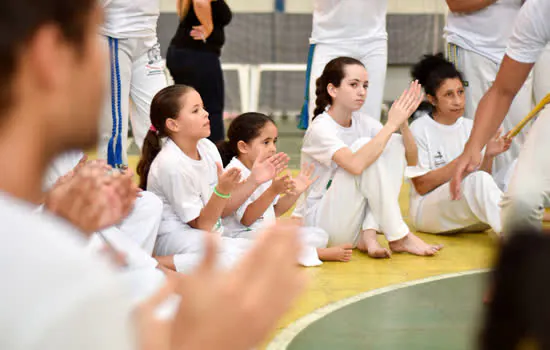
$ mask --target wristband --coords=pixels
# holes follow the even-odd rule
[[[229,194],[220,194],[222,193],[218,192],[217,187],[214,187],[214,194],[215,194],[219,197],[225,199],[227,199],[231,197],[231,195]]]

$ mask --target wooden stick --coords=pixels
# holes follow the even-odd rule
[[[547,94],[526,117],[519,122],[515,127],[506,134],[506,138],[510,139],[514,137],[518,134],[519,134],[523,127],[537,115],[545,106],[546,105],[550,103],[550,94]]]

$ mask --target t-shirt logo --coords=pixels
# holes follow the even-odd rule
[[[434,163],[435,167],[440,167],[446,164],[446,162],[441,152],[442,151],[437,151],[437,152],[434,157]]]

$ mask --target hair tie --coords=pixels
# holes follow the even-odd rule
[[[151,131],[157,133],[158,132],[156,128],[151,124],[150,128],[148,129]]]

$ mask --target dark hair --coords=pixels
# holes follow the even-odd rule
[[[238,156],[238,142],[241,141],[247,143],[259,136],[261,129],[269,122],[275,124],[274,120],[270,117],[264,114],[255,112],[248,112],[240,115],[232,121],[227,132],[228,140],[219,142],[217,146],[221,156],[224,166],[227,166],[233,157]]]
[[[156,94],[152,100],[150,110],[150,118],[152,127],[146,134],[142,148],[141,157],[137,167],[137,173],[140,178],[140,188],[147,190],[147,179],[151,164],[160,151],[162,145],[161,138],[170,136],[166,127],[166,120],[170,118],[176,118],[181,108],[181,97],[194,89],[191,87],[183,85],[172,85],[162,89]]]
[[[351,65],[359,65],[364,67],[363,63],[356,59],[349,57],[339,57],[330,61],[325,67],[321,76],[316,81],[316,106],[313,115],[313,119],[324,112],[328,105],[332,104],[332,99],[327,90],[329,84],[339,87],[345,76],[345,67]]]
[[[427,95],[436,96],[436,91],[446,79],[450,79],[457,78],[463,81],[462,75],[451,62],[445,59],[442,53],[439,53],[434,55],[424,55],[422,59],[412,67],[411,72],[412,77],[417,80],[424,88]]]
[[[550,303],[547,296],[550,285],[550,275],[547,270],[550,265],[550,238],[547,233],[539,230],[525,229],[510,233],[510,238],[506,241],[499,254],[496,265],[489,282],[492,289],[492,299],[485,311],[480,337],[479,349],[486,350],[499,349],[517,349],[524,340],[528,339],[537,343],[537,349],[550,349],[550,334],[547,329],[550,322]]]
[[[92,10],[97,4],[97,0],[3,0],[0,4],[0,74],[2,82],[0,86],[0,113],[10,107],[12,96],[11,84],[18,67],[18,57],[23,49],[42,26],[49,24],[56,26],[60,31],[65,40],[79,48],[83,45],[88,21]]]

